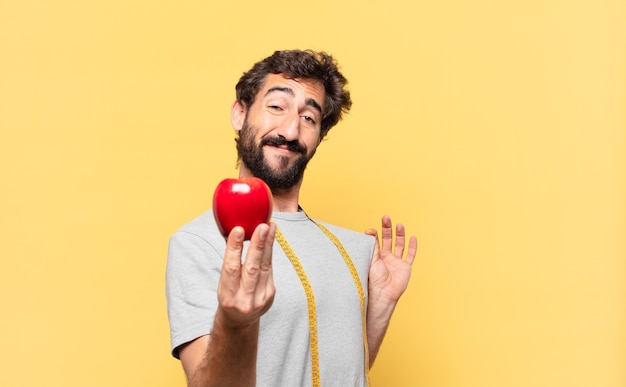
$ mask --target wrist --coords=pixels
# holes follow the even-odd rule
[[[214,330],[216,329],[219,331],[226,331],[232,334],[245,334],[251,331],[258,331],[260,319],[253,320],[247,321],[238,321],[228,316],[228,314],[219,306],[215,315],[213,326],[214,324]]]
[[[384,289],[376,287],[370,286],[368,289],[368,298],[371,304],[372,303],[383,305],[391,305],[395,306],[398,302],[400,297],[394,297],[389,295]]]
[[[390,318],[394,311],[397,304],[397,301],[384,296],[380,294],[371,294],[371,292],[368,296],[368,316],[378,320],[380,319],[387,320]]]

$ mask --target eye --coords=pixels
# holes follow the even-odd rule
[[[306,115],[305,115],[301,117],[309,123],[314,125],[316,122],[314,118],[310,116]]]
[[[277,105],[268,105],[269,109],[278,111],[282,111],[283,110],[282,107],[281,107]]]

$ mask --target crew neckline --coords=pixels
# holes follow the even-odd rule
[[[272,218],[275,219],[285,220],[292,221],[305,221],[309,220],[309,218],[305,212],[300,209],[296,212],[273,212],[272,214]]]

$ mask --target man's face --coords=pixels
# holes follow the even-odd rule
[[[240,131],[237,147],[244,168],[248,169],[253,175],[264,180],[272,190],[283,190],[291,188],[301,181],[307,164],[314,154],[319,143],[324,99],[324,87],[317,81],[288,79],[279,74],[269,74],[264,85],[260,90],[254,102],[245,112],[245,119]]]

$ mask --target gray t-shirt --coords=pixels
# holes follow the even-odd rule
[[[322,386],[365,386],[365,357],[359,296],[351,274],[336,246],[303,212],[273,213],[272,218],[300,260],[313,289],[316,303],[320,373]],[[211,332],[217,305],[217,289],[225,248],[225,240],[218,231],[212,211],[208,211],[177,231],[170,240],[166,283],[172,354],[177,358],[179,346]],[[276,293],[272,308],[261,318],[257,366],[257,386],[311,386],[311,363],[309,345],[309,328],[306,296],[298,275],[276,241],[273,248],[273,270]],[[375,238],[357,232],[322,223],[339,239],[351,258],[357,270],[366,296],[368,274]],[[244,248],[244,258],[248,245],[246,241]]]

